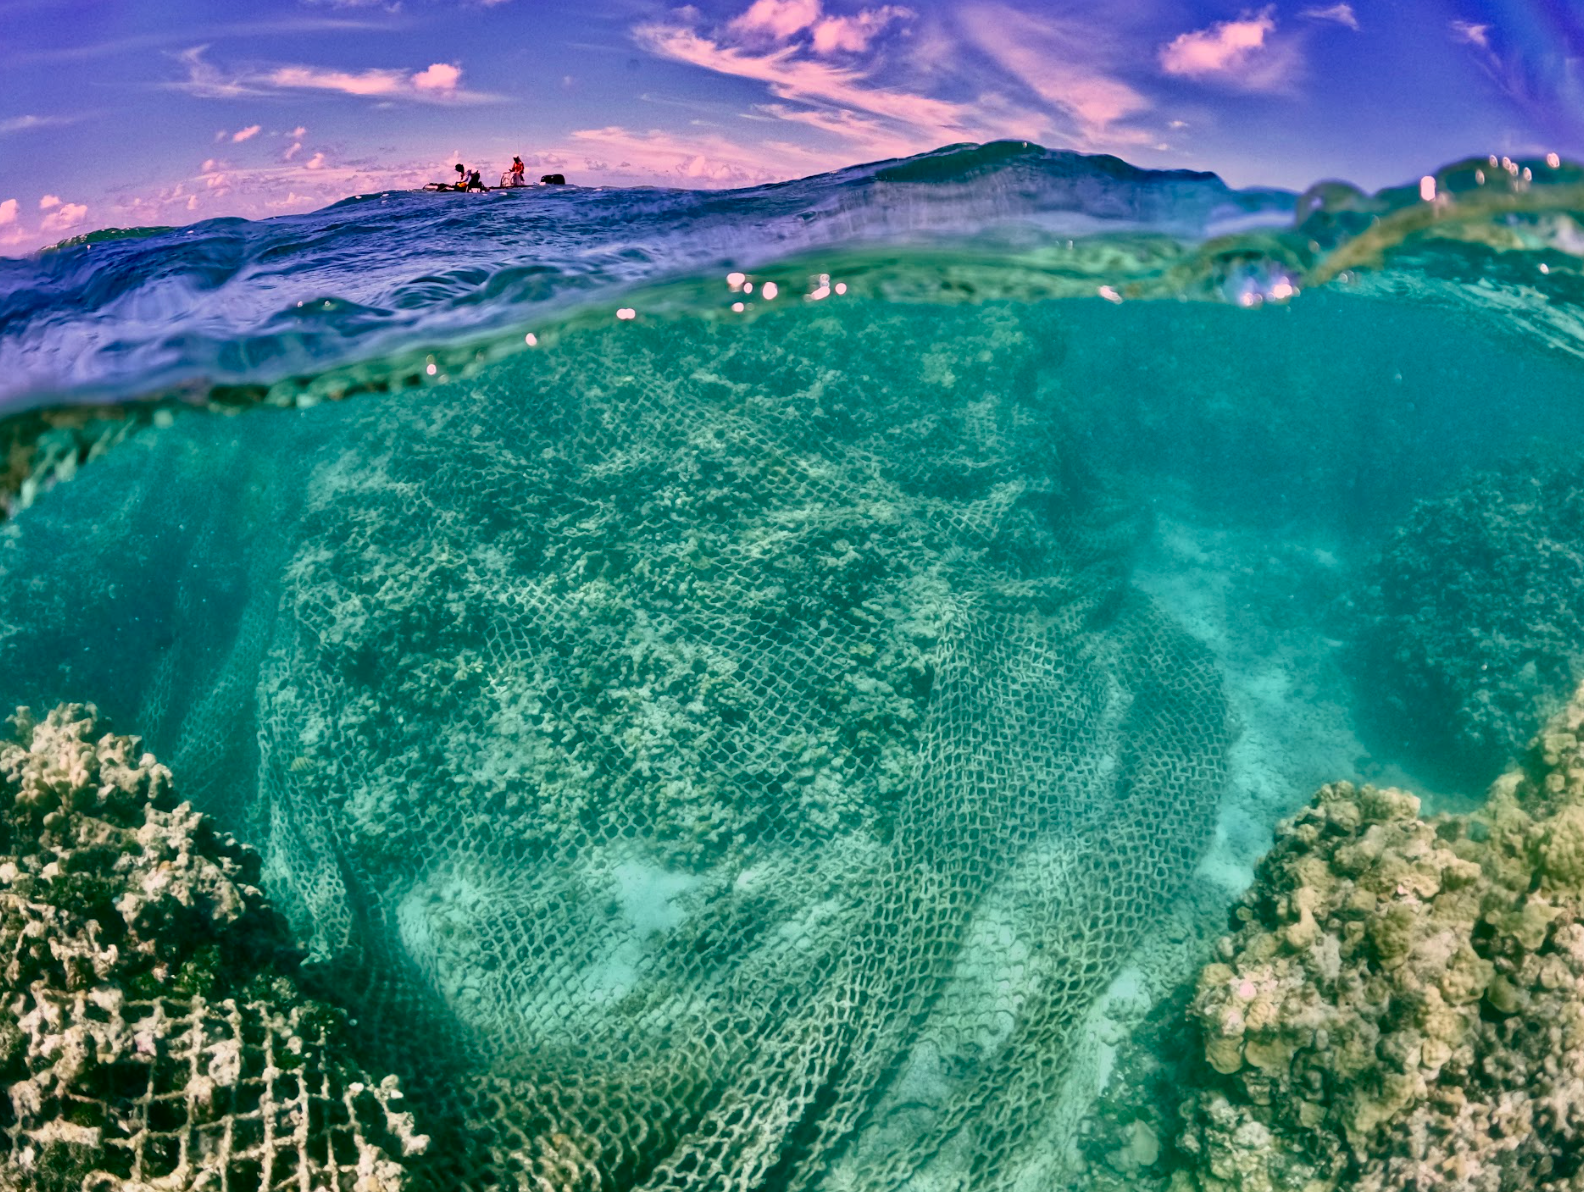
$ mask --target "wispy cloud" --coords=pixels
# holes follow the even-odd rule
[[[433,63],[423,69],[373,68],[360,71],[336,70],[307,65],[258,66],[228,73],[206,60],[207,46],[196,46],[175,55],[188,71],[187,79],[167,86],[201,98],[227,98],[250,97],[293,92],[334,92],[354,97],[387,101],[403,100],[430,103],[482,103],[495,101],[498,97],[464,88],[461,84],[462,70],[456,63]]]
[[[256,136],[262,130],[261,125],[255,124],[239,130],[231,135],[231,142],[238,143],[244,142]]]
[[[752,119],[778,120],[816,130],[833,138],[832,154],[822,155],[820,166],[909,153],[955,141],[986,140],[1001,136],[1034,136],[1045,122],[1041,115],[1018,108],[993,90],[981,89],[976,96],[974,81],[958,78],[950,99],[929,87],[898,84],[894,64],[914,13],[899,5],[886,5],[839,17],[826,13],[819,0],[757,0],[736,18],[718,26],[703,25],[697,10],[677,9],[670,21],[641,23],[632,34],[640,47],[659,57],[765,85],[769,99],[743,114]],[[789,163],[779,173],[784,178],[793,167]],[[937,71],[928,82],[940,83]]]
[[[29,114],[15,117],[0,119],[0,135],[4,135],[36,129],[69,125],[83,118],[79,116],[53,115],[42,116]]]
[[[346,18],[304,16],[290,16],[278,20],[225,23],[194,27],[184,24],[165,30],[75,45],[21,50],[4,55],[4,60],[10,64],[59,63],[85,61],[136,53],[197,40],[208,42],[230,38],[253,39],[275,35],[388,29],[391,23]]]
[[[781,103],[754,104],[752,113],[744,113],[744,118],[789,122],[815,128],[851,143],[863,145],[867,152],[877,157],[905,156],[917,150],[916,140],[903,133],[893,131],[880,121],[855,111],[838,108],[800,108]]]
[[[1350,3],[1337,3],[1323,7],[1313,7],[1300,10],[1300,16],[1308,19],[1331,22],[1345,26],[1357,32],[1361,27]]]
[[[1489,35],[1491,26],[1487,24],[1479,24],[1462,20],[1452,20],[1449,26],[1454,39],[1487,50],[1491,49]]]
[[[1244,91],[1275,92],[1292,90],[1302,69],[1302,56],[1296,41],[1278,38],[1273,6],[1235,20],[1218,22],[1206,28],[1184,33],[1160,48],[1158,59],[1162,70],[1169,75],[1210,82]]]
[[[1130,123],[1152,109],[1151,100],[1123,77],[1138,48],[1106,28],[1108,22],[1042,10],[1036,14],[1007,0],[984,0],[948,10],[950,17],[921,18],[915,9],[898,4],[877,5],[842,14],[828,12],[823,0],[754,0],[732,18],[712,25],[692,7],[674,10],[669,19],[638,24],[632,36],[641,48],[659,57],[765,85],[766,99],[740,115],[754,121],[779,121],[805,129],[788,137],[803,142],[809,129],[832,139],[835,162],[904,155],[952,142],[1021,138],[1086,149],[1117,149],[1158,141],[1158,135]]]
[[[743,186],[765,183],[828,169],[843,163],[837,153],[824,153],[778,139],[759,139],[744,145],[718,133],[681,133],[662,130],[633,131],[619,126],[574,131],[564,152],[541,155],[536,163],[551,167],[564,163],[566,155],[577,154],[608,169],[614,161],[616,170],[630,177],[668,181],[675,186]]]
[[[1147,131],[1120,127],[1122,122],[1151,108],[1151,102],[1131,85],[1109,73],[1104,64],[1112,53],[1105,36],[1097,26],[1069,18],[1037,17],[1000,3],[971,6],[962,13],[958,21],[973,44],[1072,123],[1068,133],[1078,148],[1093,148],[1105,145],[1136,144],[1153,139]]]
[[[721,73],[764,82],[776,98],[797,102],[831,104],[902,122],[907,125],[956,135],[964,132],[964,108],[960,104],[915,93],[868,85],[860,68],[817,61],[799,55],[796,47],[784,47],[761,53],[718,42],[689,28],[663,25],[643,25],[634,32],[641,46],[654,54]]]

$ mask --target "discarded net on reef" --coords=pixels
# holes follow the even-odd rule
[[[93,708],[62,705],[38,722],[24,708],[11,721],[17,737],[0,740],[0,989],[0,1073],[8,1093],[0,1104],[0,1190],[54,1192],[322,1189],[326,1192],[398,1192],[407,1185],[401,1162],[424,1150],[393,1078],[372,1081],[348,1054],[346,1023],[333,1009],[303,996],[293,978],[296,957],[279,920],[257,891],[258,857],[215,830],[212,820],[171,798],[170,773],[132,739],[103,732]]]
[[[230,816],[266,856],[265,882],[311,944],[311,962],[380,1060],[402,1073],[423,1130],[437,1137],[424,1159],[437,1185],[475,1187],[897,1187],[928,1171],[974,1189],[1010,1186],[1056,1156],[1046,1144],[1070,1030],[1185,875],[1208,836],[1226,764],[1225,707],[1210,657],[1127,583],[1128,556],[1145,522],[1081,466],[1039,381],[1042,351],[1007,309],[778,314],[747,329],[620,326],[491,367],[469,383],[244,427],[183,430],[209,477],[186,489],[160,465],[170,449],[128,448],[89,469],[5,532],[7,574],[50,577],[37,551],[94,552],[100,576],[115,576],[117,550],[91,542],[95,495],[171,507],[148,516],[163,544],[128,549],[123,576],[148,619],[115,630],[126,649],[148,640],[142,687],[117,692],[192,794]],[[40,684],[85,684],[101,662],[79,659],[47,673],[52,634],[82,633],[86,613],[37,577],[6,604],[5,681],[29,698]]]

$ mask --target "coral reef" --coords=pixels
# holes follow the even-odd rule
[[[1449,496],[1419,503],[1367,571],[1364,588],[1354,599],[1360,725],[1381,753],[1413,761],[1436,778],[1478,788],[1499,774],[1584,677],[1584,464],[1576,458],[1525,458],[1475,476]]]
[[[1194,1163],[1176,1176],[1176,1187],[1204,1192],[1561,1192],[1584,1186],[1584,695],[1582,689],[1539,735],[1521,765],[1501,778],[1478,813],[1422,818],[1417,798],[1398,790],[1335,784],[1322,789],[1308,808],[1285,824],[1235,917],[1242,923],[1200,975],[1190,1013],[1200,1030],[1206,1071],[1186,1106],[1181,1146]]]
[[[23,708],[13,720],[17,737],[0,744],[0,1077],[0,1188],[49,1192],[198,1192],[203,1189],[324,1189],[328,1192],[396,1192],[406,1186],[401,1162],[424,1148],[393,1079],[371,1082],[348,1054],[343,1016],[299,992],[292,975],[296,959],[281,921],[257,890],[258,859],[171,795],[170,773],[131,738],[103,732],[91,707],[60,706],[38,723]]]

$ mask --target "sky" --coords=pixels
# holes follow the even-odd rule
[[[344,196],[447,178],[461,160],[493,182],[519,153],[532,176],[557,171],[576,184],[733,187],[789,178],[959,143],[1014,138],[1062,149],[1115,154],[1143,167],[1212,169],[1234,185],[1305,186],[1335,177],[1372,189],[1409,181],[1456,159],[1483,154],[1584,156],[1584,0],[1285,0],[1251,7],[1211,0],[702,0],[685,6],[651,0],[162,0],[0,0],[0,254],[17,255],[96,228],[189,223],[218,216],[262,217],[317,208]]]

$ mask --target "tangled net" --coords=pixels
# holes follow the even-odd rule
[[[1127,583],[1127,560],[1146,523],[1085,471],[1035,380],[1041,352],[1007,311],[881,313],[849,306],[846,319],[794,311],[739,329],[624,326],[582,334],[407,405],[388,402],[330,412],[310,476],[274,481],[281,500],[301,492],[301,513],[268,518],[280,538],[225,557],[196,576],[231,574],[231,619],[195,644],[177,636],[131,706],[192,789],[231,809],[266,857],[265,881],[307,939],[322,987],[354,1006],[372,1052],[401,1074],[433,1145],[419,1174],[442,1188],[1011,1187],[1053,1169],[1060,1080],[1073,1028],[1199,856],[1224,777],[1228,729],[1210,657]],[[179,549],[192,562],[236,539],[222,526]],[[306,458],[292,430],[260,430],[281,460]],[[9,644],[8,672],[43,639],[25,626]],[[33,566],[21,518],[6,568]],[[180,579],[160,617],[183,619]],[[34,587],[35,617],[57,608]]]

